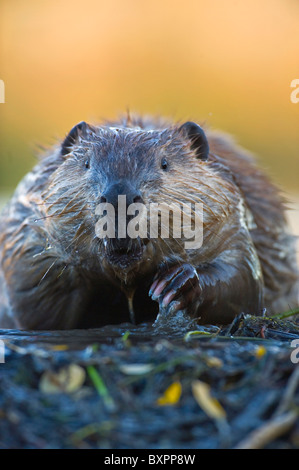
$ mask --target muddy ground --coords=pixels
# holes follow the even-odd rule
[[[272,448],[299,448],[299,348],[296,352],[296,338],[299,346],[299,325],[294,322],[241,316],[228,327],[200,327],[187,331],[157,331],[149,324],[110,326],[95,330],[56,332],[24,332],[13,330],[0,330],[0,339],[5,342],[5,363],[0,363],[0,448],[35,448],[167,449]]]

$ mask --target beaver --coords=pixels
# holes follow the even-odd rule
[[[253,157],[226,135],[204,128],[195,122],[175,123],[160,119],[126,116],[114,122],[107,121],[100,125],[77,124],[59,145],[45,154],[32,171],[22,180],[0,218],[0,327],[5,328],[36,329],[65,329],[97,327],[129,321],[137,323],[173,317],[178,311],[200,323],[227,324],[239,313],[260,314],[265,307],[271,314],[296,306],[298,273],[295,261],[294,237],[289,234],[284,213],[285,204],[277,189],[257,167]],[[97,213],[98,204],[109,204],[117,210],[120,196],[126,196],[126,209],[131,204],[143,204],[146,209],[153,203],[179,203],[183,214],[190,206],[191,222],[195,222],[197,206],[202,208],[203,243],[196,249],[186,247],[186,237],[151,235],[148,231],[144,237],[131,238],[116,231],[115,237],[98,237],[95,227],[101,218]],[[126,225],[132,216],[126,215]]]

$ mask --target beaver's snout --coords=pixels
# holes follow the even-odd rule
[[[143,204],[143,200],[141,192],[129,181],[125,179],[110,183],[103,193],[100,199],[100,203],[105,204],[111,204],[114,209],[114,222],[115,236],[104,238],[105,256],[109,264],[116,268],[127,269],[142,259],[145,243],[139,238],[132,238],[128,232],[127,228],[129,223],[135,216],[135,210],[128,215],[128,209],[131,204]]]
[[[125,196],[126,204],[126,209],[130,204],[137,203],[143,203],[143,200],[141,192],[133,186],[131,182],[126,180],[118,180],[120,181],[110,183],[106,189],[103,193],[100,200],[101,203],[109,203],[113,205],[116,210],[118,209],[119,201],[119,196]]]

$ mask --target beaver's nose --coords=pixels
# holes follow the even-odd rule
[[[102,195],[100,199],[100,203],[108,203],[112,204],[116,209],[118,205],[118,196],[126,196],[126,207],[133,203],[143,203],[141,192],[133,186],[130,182],[126,181],[120,181],[110,184],[106,189]]]

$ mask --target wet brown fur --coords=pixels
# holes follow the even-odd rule
[[[298,278],[295,262],[293,237],[288,234],[284,213],[284,204],[277,190],[256,166],[251,156],[234,144],[228,137],[206,131],[211,151],[207,162],[196,158],[190,141],[179,132],[179,126],[160,120],[128,116],[121,121],[88,128],[88,134],[75,143],[68,155],[61,155],[60,148],[54,149],[22,181],[0,219],[0,327],[48,329],[94,326],[128,320],[126,302],[123,292],[132,288],[137,291],[135,305],[139,321],[148,319],[145,311],[149,311],[151,320],[157,313],[157,304],[148,299],[148,290],[157,271],[176,264],[188,263],[196,267],[203,295],[192,314],[199,317],[199,321],[224,323],[231,320],[236,313],[243,311],[259,314],[262,307],[267,307],[271,313],[295,307],[298,300],[296,291]],[[184,239],[148,240],[141,260],[126,267],[112,266],[107,259],[107,249],[95,233],[96,216],[95,209],[109,175],[138,182],[146,206],[153,202],[179,202],[184,209],[190,201],[202,203],[204,210],[204,242],[200,250],[184,250]],[[88,174],[84,169],[84,161],[95,156],[98,167],[91,185]],[[158,164],[165,155],[169,160],[170,170],[162,173]]]

